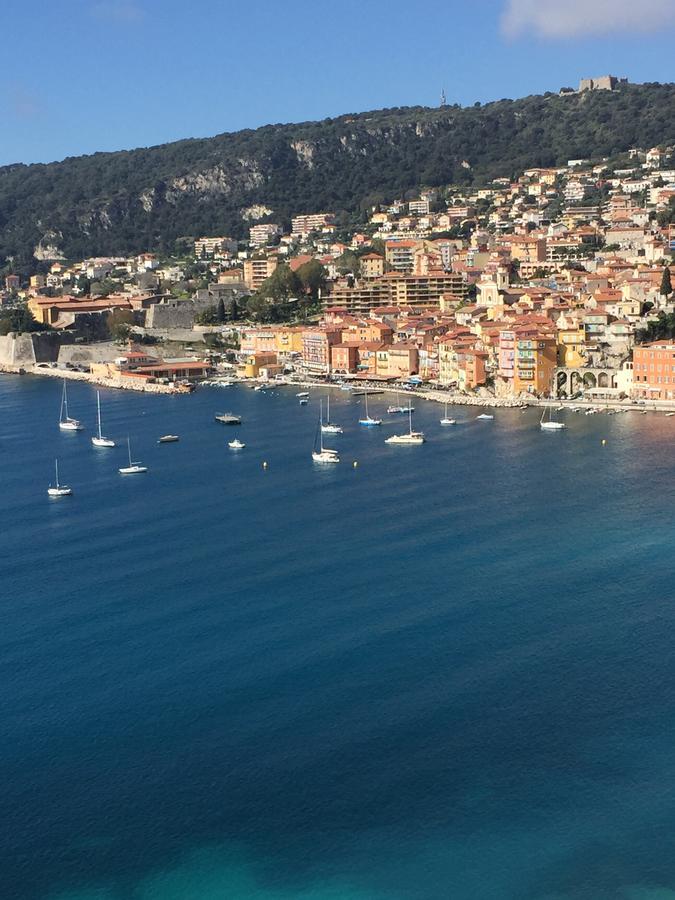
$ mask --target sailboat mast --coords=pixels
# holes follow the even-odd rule
[[[98,431],[98,435],[99,441],[102,437],[101,426],[100,400],[100,393],[101,392],[97,391],[97,413]]]
[[[127,439],[128,447],[129,464],[130,468],[132,464],[131,458],[130,443],[130,439],[128,435]]]
[[[67,421],[69,418],[68,405],[67,392],[66,381],[64,378],[63,391],[63,404],[65,411],[65,417]]]
[[[55,459],[55,471],[56,487],[58,488],[59,484],[58,465],[58,459]]]

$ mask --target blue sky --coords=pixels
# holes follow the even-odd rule
[[[258,0],[254,3],[235,0],[2,0],[3,57],[0,78],[0,163],[46,161],[90,152],[152,145],[185,137],[205,136],[270,123],[319,119],[343,113],[399,105],[436,105],[443,86],[450,102],[465,104],[537,93],[577,83],[580,77],[611,73],[639,82],[673,80],[672,49],[675,32],[675,0],[452,0],[386,0],[345,0],[333,5],[310,0]]]

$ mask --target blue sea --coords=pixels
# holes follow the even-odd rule
[[[510,900],[673,900],[675,896],[675,419],[634,413],[586,417],[564,412],[567,431],[541,433],[537,411],[496,410],[493,422],[476,421],[477,409],[455,408],[456,427],[440,428],[442,407],[416,399],[415,424],[428,434],[424,447],[386,447],[384,438],[407,423],[386,415],[387,396],[371,397],[370,412],[386,419],[382,428],[359,428],[360,400],[334,392],[330,414],[346,431],[325,441],[341,451],[342,464],[320,468],[310,458],[321,390],[302,408],[289,387],[265,395],[238,386],[171,398],[102,391],[104,431],[119,442],[114,450],[92,448],[96,391],[84,383],[70,385],[70,407],[89,429],[80,434],[59,432],[60,381],[25,377],[0,379],[0,446],[2,547],[0,625],[0,899],[5,900]],[[46,496],[56,457],[74,496],[54,501]],[[122,478],[127,433],[148,474]],[[231,430],[212,421],[221,410],[242,414],[242,428]],[[236,433],[248,446],[236,454],[226,444]],[[159,435],[179,433],[180,443],[157,445]]]

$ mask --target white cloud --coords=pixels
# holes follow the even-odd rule
[[[501,21],[502,32],[508,37],[517,37],[526,33],[549,39],[559,39],[608,35],[623,32],[653,33],[675,24],[675,0],[508,0]]]
[[[131,0],[101,0],[91,6],[91,12],[96,18],[115,22],[123,24],[129,24],[139,22],[145,18],[145,13],[142,7]]]

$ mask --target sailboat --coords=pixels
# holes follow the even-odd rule
[[[387,411],[388,414],[403,414],[409,411],[410,407],[406,407],[399,405],[399,393],[397,390],[396,394],[397,404],[388,406]]]
[[[393,435],[386,439],[385,444],[419,445],[425,442],[425,438],[423,432],[413,431],[412,426],[412,406],[409,406],[408,410],[409,418],[409,429],[408,433]]]
[[[58,464],[58,458],[55,461],[55,485],[50,485],[48,488],[48,495],[52,497],[70,496],[73,492],[71,487],[67,485],[62,485],[59,483]]]
[[[127,439],[128,448],[129,464],[127,467],[122,467],[118,469],[119,473],[124,475],[133,474],[144,473],[148,471],[147,467],[144,466],[137,462],[132,462],[129,436]]]
[[[91,437],[92,444],[97,447],[115,447],[115,443],[113,440],[102,435],[101,426],[100,394],[101,392],[97,391],[97,435]]]
[[[444,416],[440,420],[440,425],[445,426],[456,425],[456,420],[448,416],[448,403],[446,400],[445,407]]]
[[[547,409],[544,407],[540,421],[540,428],[543,430],[555,431],[564,429],[567,426],[563,423],[552,419],[552,406],[548,406],[549,419],[545,420]]]
[[[364,418],[359,419],[359,424],[366,426],[378,426],[382,424],[382,420],[371,417],[368,412],[368,395],[366,390],[365,395],[365,407],[366,413]]]
[[[324,448],[323,444],[321,424],[321,419],[317,430],[318,438],[318,449],[316,437],[314,447],[312,451],[312,458],[314,462],[321,463],[339,463],[340,459],[337,451],[333,449]]]
[[[322,415],[322,401],[320,402],[321,412],[321,418],[320,425],[322,433],[329,433],[340,434],[344,432],[341,426],[334,424],[330,422],[330,393],[327,398],[327,419],[325,423],[323,422]]]
[[[59,427],[61,430],[72,431],[84,430],[82,424],[76,419],[69,416],[68,409],[68,405],[66,381],[64,378],[60,414]]]

